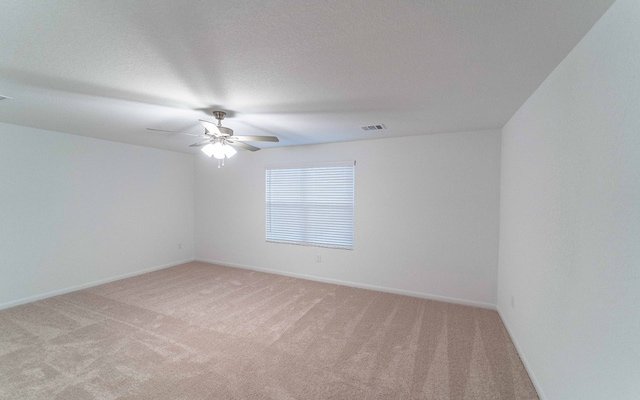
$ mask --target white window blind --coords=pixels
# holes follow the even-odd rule
[[[354,227],[354,175],[355,161],[350,162],[291,167],[270,167],[266,169],[266,241],[346,249],[353,249]]]

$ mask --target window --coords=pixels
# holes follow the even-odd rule
[[[267,167],[266,172],[266,241],[346,249],[353,249],[354,213],[354,175],[355,161],[348,162],[292,167]]]

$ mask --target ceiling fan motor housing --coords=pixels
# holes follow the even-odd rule
[[[227,136],[232,136],[233,134],[233,130],[229,128],[220,126],[218,128],[221,134]]]

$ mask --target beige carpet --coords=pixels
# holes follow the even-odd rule
[[[416,399],[537,399],[536,393],[497,313],[494,311],[208,264],[193,262],[187,264],[0,311],[0,399]]]

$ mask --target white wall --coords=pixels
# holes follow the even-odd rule
[[[267,149],[256,153],[240,152],[220,170],[213,159],[198,157],[196,164],[196,258],[216,262],[357,285],[374,287],[432,297],[439,296],[472,304],[495,305],[497,271],[500,156],[500,131],[482,131],[328,144]],[[264,170],[267,165],[344,160],[356,160],[355,247],[354,251],[269,243],[265,242],[264,209]],[[322,263],[314,261],[321,254]]]
[[[0,308],[122,276],[131,275],[146,270],[193,259],[194,156],[5,124],[0,125]]]
[[[498,307],[545,399],[640,399],[640,3],[636,0],[618,0],[503,129],[500,230],[500,249]]]

